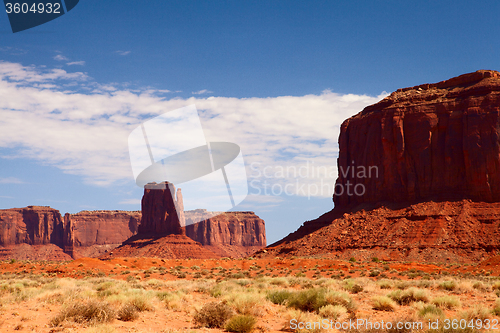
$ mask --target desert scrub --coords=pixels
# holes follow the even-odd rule
[[[385,311],[393,311],[395,310],[397,306],[395,302],[391,299],[389,297],[383,296],[379,296],[372,298],[372,307],[374,310]]]
[[[193,319],[195,324],[202,327],[215,328],[222,328],[225,324],[228,319],[232,317],[234,313],[230,306],[225,302],[216,301],[205,304],[201,309],[196,311]]]
[[[223,298],[230,305],[235,309],[238,314],[245,315],[260,316],[264,315],[264,308],[266,301],[265,296],[257,293],[250,293],[231,293]]]
[[[267,299],[274,304],[283,305],[289,300],[292,295],[292,292],[287,290],[274,290],[267,293]]]
[[[440,290],[441,289],[448,291],[452,291],[456,289],[457,285],[455,281],[451,280],[447,281],[445,281],[441,282],[438,286]]]
[[[393,283],[391,281],[387,280],[384,279],[377,282],[377,286],[378,285],[380,289],[392,289],[393,285]]]
[[[429,304],[419,303],[416,307],[418,312],[418,316],[425,319],[429,319],[433,320],[435,319],[443,316],[443,312],[440,308],[433,304]]]
[[[317,326],[308,327],[301,329],[297,327],[297,323],[313,323],[321,321],[321,317],[315,314],[308,312],[303,312],[299,310],[289,310],[285,315],[286,322],[284,324],[281,330],[283,331],[299,333],[312,333],[331,332],[321,328]]]
[[[452,309],[460,307],[461,305],[460,301],[455,297],[451,296],[439,296],[441,297],[437,297],[432,300],[432,304],[433,304],[440,308],[445,309]]]
[[[340,305],[334,305],[328,304],[328,305],[321,307],[318,312],[320,316],[326,318],[336,320],[341,316],[347,313],[347,309],[344,307]]]
[[[352,299],[348,294],[341,292],[329,290],[326,294],[325,296],[325,300],[327,304],[334,305],[339,305],[345,307],[348,311],[352,311],[355,310],[356,306]]]
[[[468,310],[461,313],[460,313],[459,317],[467,320],[468,321],[473,320],[477,320],[478,319],[484,322],[485,319],[487,319],[491,318],[492,314],[492,312],[488,309],[479,305],[480,306],[476,306],[473,308]]]
[[[497,316],[500,316],[500,299],[497,299],[495,302],[495,304],[492,310],[492,313]]]
[[[398,303],[400,305],[408,305],[414,302],[423,302],[425,303],[429,301],[429,297],[427,291],[425,290],[412,287],[408,289],[404,290],[395,290],[388,294],[387,296]]]
[[[360,283],[355,280],[351,279],[348,279],[344,280],[343,288],[350,293],[355,294],[359,293],[359,292],[363,291],[363,287]]]
[[[58,315],[51,319],[50,324],[52,327],[58,326],[65,321],[72,321],[78,323],[98,324],[99,323],[109,322],[113,320],[115,316],[115,312],[111,306],[106,302],[93,299],[90,299],[83,302],[81,301],[74,301],[64,306],[61,310]]]
[[[248,315],[237,315],[228,320],[228,321],[225,326],[225,328],[228,332],[243,333],[248,333],[252,331],[255,326],[257,321],[255,317]]]
[[[133,321],[139,317],[138,313],[138,309],[132,304],[129,303],[124,305],[118,310],[117,315],[117,319],[123,321]]]
[[[313,288],[300,291],[294,292],[290,298],[287,305],[290,307],[300,310],[310,312],[317,311],[323,306],[327,304],[325,296],[326,296],[326,290],[323,288]]]

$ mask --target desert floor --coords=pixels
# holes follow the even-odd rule
[[[500,330],[500,277],[500,258],[495,257],[476,265],[395,263],[381,262],[375,258],[368,262],[345,261],[325,259],[271,259],[169,260],[150,258],[127,258],[104,261],[96,259],[83,258],[69,262],[27,261],[0,261],[0,332],[215,332],[338,332],[324,326],[351,322],[387,325],[376,331],[387,331],[388,322],[395,326],[397,322],[422,323],[422,329],[414,327],[413,331],[428,331],[429,322],[438,323],[440,332],[469,332],[489,326],[490,330]],[[293,319],[304,324],[322,321],[323,328],[293,329]],[[358,330],[348,329],[343,331],[370,331],[368,326],[359,325]],[[449,330],[443,330],[445,323],[451,325]],[[411,332],[403,329],[392,332]]]

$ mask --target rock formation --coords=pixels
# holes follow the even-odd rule
[[[500,72],[482,70],[433,84],[427,84],[398,90],[378,103],[368,107],[358,114],[343,122],[339,139],[338,177],[334,202],[337,209],[348,210],[361,203],[402,202],[415,202],[433,200],[453,200],[470,199],[474,201],[500,202]],[[361,196],[353,192],[357,185],[358,194],[365,190]],[[352,196],[346,192],[350,184]]]
[[[264,221],[257,216],[252,212],[228,212],[219,214],[194,224],[188,224],[186,227],[186,235],[192,239],[200,243],[214,252],[224,257],[238,257],[247,256],[260,249],[266,246],[266,242],[265,225]],[[205,213],[202,210],[186,211],[186,221],[188,221],[192,215],[197,215]],[[210,212],[205,212],[206,216],[211,216]]]
[[[180,190],[176,193],[181,197],[175,198],[175,188],[173,184],[165,182],[158,184],[149,184],[145,186],[144,194],[141,202],[142,210],[142,219],[138,231],[141,234],[154,234],[158,235],[163,234],[185,234],[184,227],[186,223],[182,219],[184,214],[178,214],[177,211],[183,211],[182,196]]]
[[[76,214],[65,214],[65,235],[64,248],[66,253],[71,253],[73,257],[93,257],[110,250],[120,245],[123,241],[136,234],[141,220],[141,211],[116,211],[83,211]]]
[[[175,234],[183,236],[186,232],[186,219],[198,221],[202,216],[210,220],[187,226],[190,239],[169,237],[180,248],[191,244],[198,257],[214,256],[219,257],[240,257],[247,256],[266,245],[264,221],[252,212],[241,212],[219,213],[200,210],[184,212],[181,189],[176,190],[171,184],[162,184],[149,184],[144,193],[142,207],[144,214],[140,211],[83,211],[76,214],[66,213],[63,220],[59,212],[49,207],[28,206],[30,207],[0,210],[0,248],[0,258],[30,259],[30,256],[49,260],[56,259],[67,260],[80,257],[97,257],[110,252],[131,237],[140,232],[142,236],[151,235],[155,237]],[[51,244],[46,248],[34,248],[27,251],[27,247],[36,245],[45,246]],[[25,244],[22,252],[10,247]],[[176,251],[176,256],[180,256],[185,250]],[[163,240],[155,244],[164,244]],[[159,249],[157,253],[166,253]],[[199,248],[202,243],[204,248]]]
[[[43,245],[52,243],[62,247],[63,243],[63,224],[60,212],[49,207],[41,206],[29,206],[25,208],[16,208],[0,210],[0,246],[12,245],[16,244]]]
[[[401,260],[441,260],[445,257],[460,261],[475,259],[500,248],[497,235],[500,217],[500,72],[482,70],[433,84],[426,84],[398,90],[378,103],[367,107],[360,113],[343,122],[339,139],[338,177],[333,198],[335,209],[315,220],[307,222],[298,230],[261,252],[261,256],[317,254],[343,256],[363,253]]]
[[[159,184],[154,183],[145,185],[144,194],[142,200],[142,218],[137,234],[126,240],[123,244],[101,258],[120,257],[145,257],[206,259],[219,257],[217,254],[205,248],[199,243],[194,241],[185,235],[185,221],[180,221],[177,210],[183,209],[181,191],[176,192],[180,196],[175,200],[175,188],[172,183],[164,182]],[[180,215],[182,219],[184,215]]]

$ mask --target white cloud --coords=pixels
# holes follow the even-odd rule
[[[118,50],[114,52],[122,56],[125,56],[131,53],[131,51],[124,51]]]
[[[206,94],[213,93],[213,92],[206,89],[202,89],[204,90],[195,91],[197,92],[193,92],[191,93],[195,95]]]
[[[66,57],[60,54],[58,54],[52,58],[55,60],[60,61],[66,61],[70,60]]]
[[[283,167],[300,167],[308,163],[318,168],[336,166],[337,140],[342,121],[381,99],[383,95],[376,97],[350,94],[342,95],[327,91],[317,95],[271,97],[267,98],[198,97],[166,99],[153,89],[133,91],[121,88],[116,83],[111,86],[90,82],[86,74],[79,72],[69,72],[59,69],[43,69],[0,61],[0,147],[12,148],[16,152],[7,158],[23,157],[37,160],[46,164],[55,166],[67,173],[82,176],[87,183],[103,186],[133,179],[128,152],[128,134],[144,120],[194,103],[199,111],[207,140],[234,142],[241,147],[250,180],[256,180],[262,186],[264,181],[282,186],[297,182],[297,177],[292,175],[276,176],[276,171]],[[71,80],[75,88],[95,87],[94,91],[86,94],[66,91],[67,80]],[[320,179],[315,176],[299,180],[305,184],[318,184]],[[264,172],[264,168],[273,174],[269,179],[256,171]],[[335,182],[335,173],[328,181]],[[48,88],[41,85],[49,83],[53,85]],[[331,196],[325,191],[321,196]],[[180,136],[178,140],[190,140]]]
[[[24,184],[25,182],[15,177],[8,177],[4,178],[0,178],[0,184]]]
[[[85,61],[73,61],[75,62],[70,62],[65,65],[69,65],[67,66],[75,65],[81,65],[81,66],[85,65]]]
[[[132,205],[140,205],[141,203],[141,199],[126,199],[121,201],[120,200],[119,204]]]

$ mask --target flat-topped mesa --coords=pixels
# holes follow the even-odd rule
[[[59,211],[47,206],[29,206],[24,208],[16,208],[0,210],[0,246],[4,246],[18,244],[43,245],[52,243],[62,247],[63,243],[63,223]]]
[[[339,139],[339,157],[337,162],[339,173],[334,194],[335,212],[348,212],[362,203],[365,208],[386,203],[407,203],[434,200],[440,201],[469,199],[478,202],[500,202],[500,72],[482,70],[433,84],[426,84],[398,90],[378,103],[367,107],[360,113],[343,122]]]
[[[158,184],[154,183],[145,185],[144,193],[141,204],[142,206],[142,218],[140,226],[138,228],[138,234],[148,234],[163,235],[174,234],[185,235],[185,225],[184,214],[178,214],[177,211],[183,211],[182,195],[180,191],[177,192],[177,201],[175,198],[175,189],[174,185],[168,182],[163,182]]]

